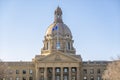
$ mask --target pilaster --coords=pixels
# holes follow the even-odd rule
[[[69,67],[69,80],[71,80],[71,67]]]
[[[77,69],[77,80],[80,80],[80,71],[78,66]]]
[[[52,77],[53,79],[51,80],[55,80],[55,67],[53,67],[53,73]]]
[[[63,80],[63,67],[61,67],[61,80]]]
[[[45,66],[44,71],[44,80],[47,80],[47,68]]]

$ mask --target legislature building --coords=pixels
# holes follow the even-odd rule
[[[106,67],[109,62],[107,61],[82,61],[81,55],[77,55],[76,52],[77,54],[76,50],[73,45],[74,41],[72,38],[73,37],[71,32],[68,26],[63,22],[62,17],[62,11],[60,7],[57,7],[57,8],[54,13],[54,20],[52,24],[48,27],[45,33],[43,43],[44,45],[42,49],[41,48],[41,53],[37,55],[33,58],[31,62],[26,62],[22,61],[18,62],[4,62],[8,67],[7,66],[7,71],[8,73],[2,78],[5,80],[102,80],[102,74],[106,68]]]

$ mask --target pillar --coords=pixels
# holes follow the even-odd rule
[[[37,66],[36,71],[36,80],[39,80],[39,68]]]
[[[69,80],[71,80],[71,67],[69,67]]]
[[[80,74],[79,67],[77,67],[77,80],[80,80]]]
[[[52,77],[53,79],[51,80],[55,80],[55,67],[53,67],[53,70],[52,74],[53,72]]]
[[[61,80],[63,80],[63,67],[61,67]]]
[[[47,80],[47,68],[45,66],[44,71],[44,80]]]

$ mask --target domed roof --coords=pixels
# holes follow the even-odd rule
[[[49,35],[53,35],[57,34],[57,31],[53,31],[53,30],[57,25],[58,29],[58,33],[63,36],[67,35],[68,36],[72,37],[72,35],[70,29],[67,27],[68,26],[63,23],[54,23],[50,25],[47,30],[45,34],[46,36]]]
[[[62,11],[60,7],[57,7],[57,8],[54,13],[54,19],[53,23],[49,26],[48,27],[45,33],[44,39],[43,44],[44,42],[44,45],[41,51],[42,56],[43,55],[47,55],[51,54],[55,51],[59,51],[67,54],[67,53],[71,55],[75,54],[75,51],[76,53],[74,46],[73,48],[73,44],[74,40],[72,40],[72,34],[68,26],[65,24],[64,23],[62,20]]]
[[[56,35],[57,33],[57,31],[60,35],[70,37],[72,38],[72,34],[70,30],[67,26],[67,25],[63,23],[62,18],[62,11],[60,7],[57,7],[56,11],[55,9],[54,17],[54,21],[48,28],[45,34],[45,36],[52,35]],[[58,29],[53,31],[53,30],[57,25]]]

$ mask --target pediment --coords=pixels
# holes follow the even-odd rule
[[[81,61],[81,59],[77,58],[67,54],[63,53],[59,51],[52,53],[48,55],[43,58],[42,58],[37,61],[46,62],[74,62]]]

